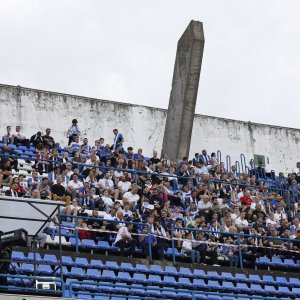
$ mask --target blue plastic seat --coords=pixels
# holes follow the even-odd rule
[[[284,286],[279,286],[278,289],[278,293],[285,296],[292,296],[292,293],[288,287]]]
[[[222,281],[222,288],[227,291],[235,291],[236,289],[233,283],[228,281]]]
[[[102,277],[109,280],[117,278],[116,277],[114,271],[110,270],[103,270]]]
[[[163,275],[165,274],[161,266],[159,265],[150,265],[150,270],[152,274],[159,274]]]
[[[193,274],[190,268],[180,267],[179,272],[178,270],[178,275],[184,277],[193,277]]]
[[[10,262],[9,268],[9,272],[12,274],[16,273],[16,271],[20,272],[21,268],[19,266],[16,262],[12,262],[11,264]]]
[[[210,279],[214,279],[218,280],[220,279],[220,275],[215,271],[208,271],[207,274],[207,278]]]
[[[74,262],[71,257],[67,256],[62,256],[62,264],[66,266],[74,266]]]
[[[174,285],[174,284],[176,285],[177,283],[174,277],[172,276],[164,276],[164,279],[163,280],[164,284],[170,285]]]
[[[164,273],[170,275],[178,275],[178,272],[176,268],[171,266],[166,266],[165,269]]]
[[[82,283],[81,287],[85,290],[88,291],[97,291],[98,289],[98,288],[95,281],[91,280],[83,280]]]
[[[292,293],[296,296],[298,296],[296,297],[300,296],[300,288],[293,287],[292,289]]]
[[[95,249],[99,249],[99,247],[100,246],[96,245],[94,240],[87,239],[83,239],[81,242],[80,247],[85,248]]]
[[[85,274],[89,277],[87,278],[94,279],[100,279],[101,277],[101,272],[97,269],[87,269],[87,273]]]
[[[33,264],[23,263],[21,267],[21,272],[24,273],[34,273],[34,266]]]
[[[150,271],[147,265],[141,264],[136,264],[135,270],[139,272],[148,273],[152,273],[152,271]]]
[[[47,263],[53,265],[58,265],[59,263],[59,261],[57,259],[55,255],[49,254],[45,254],[43,260],[44,263]]]
[[[153,284],[159,284],[163,281],[161,281],[161,277],[159,275],[155,275],[151,274],[150,276],[149,274],[148,281],[151,282]]]
[[[130,272],[118,272],[118,276],[117,278],[123,282],[123,281],[127,281],[132,279],[129,273]]]
[[[89,267],[89,261],[88,263],[87,258],[77,257],[75,259],[74,265],[78,266],[76,267],[81,267],[85,268]]]
[[[242,283],[238,282],[236,286],[237,291],[240,292],[248,292],[249,290],[249,288],[246,283]]]
[[[191,282],[189,278],[186,278],[182,277],[184,278],[179,278],[178,280],[178,284],[179,284],[184,287],[190,287],[192,286]]]
[[[199,288],[202,288],[206,286],[206,284],[203,279],[193,279],[193,285]]]
[[[194,277],[206,279],[207,277],[207,276],[204,270],[200,269],[195,269],[194,272]]]
[[[78,244],[78,247],[81,247],[81,243],[82,244],[79,238],[77,240],[74,236],[74,238],[70,238],[69,241],[72,247],[76,247],[76,244]]]
[[[236,273],[235,276],[236,280],[239,282],[248,282],[248,279],[245,274]]]
[[[236,279],[233,275],[232,273],[226,272],[222,272],[221,275],[221,277],[223,280],[236,281]]]
[[[289,286],[289,282],[288,282],[286,277],[284,277],[278,276],[280,277],[276,277],[276,283],[281,286]]]
[[[29,150],[25,151],[25,153],[24,154],[30,157],[33,157],[34,155],[35,154],[31,151],[27,151]]]
[[[268,257],[264,256],[263,257],[259,257],[256,261],[256,265],[263,265],[270,266],[271,264],[270,259]]]
[[[148,281],[145,274],[138,273],[134,273],[133,276],[133,281],[137,283],[147,283]],[[155,276],[157,275],[153,275],[151,276]]]
[[[276,295],[277,293],[277,291],[275,287],[273,286],[267,285],[266,284],[264,288],[265,292],[266,292],[270,295]]]
[[[50,265],[42,264],[40,264],[37,269],[37,273],[40,275],[51,275],[53,272],[52,267],[51,269]]]
[[[270,264],[271,266],[276,267],[276,266],[280,267],[284,267],[284,264],[280,258],[276,257],[272,257]]]
[[[259,275],[253,274],[249,274],[249,282],[254,283],[259,283],[259,284],[263,283],[263,282],[260,277]]]
[[[90,267],[94,268],[98,268],[102,269],[103,268],[103,264],[101,260],[94,260],[92,259],[90,263]]]
[[[76,267],[72,267],[70,272],[70,276],[73,278],[88,278],[88,277],[85,273],[82,268]]]
[[[70,222],[63,221],[61,225],[61,227],[72,228],[74,228],[74,223]]]
[[[122,262],[120,266],[120,269],[123,269],[125,271],[133,271],[134,269],[132,264],[130,263]]]
[[[35,261],[37,262],[41,262],[43,261],[40,254],[39,253],[35,253],[35,255],[33,252],[29,252],[27,258],[27,260],[31,262]]]
[[[262,282],[264,284],[266,284],[277,285],[277,284],[274,278],[272,277],[274,276],[268,275],[263,275]]]
[[[263,294],[263,290],[261,285],[259,284],[252,284],[251,283],[250,288],[253,293],[253,290],[256,294],[256,292],[261,294],[262,292]]]
[[[106,261],[105,266],[106,268],[114,270],[119,270],[119,267],[117,262],[115,261]]]
[[[297,266],[297,265],[293,259],[284,259],[284,266],[287,267],[292,268],[296,268]]]
[[[212,280],[208,280],[207,287],[214,290],[220,290],[222,289],[218,281]]]
[[[300,279],[298,278],[291,277],[289,280],[290,285],[293,285],[295,287],[300,287]]]
[[[14,260],[21,261],[25,261],[28,259],[25,256],[23,252],[19,251],[12,251],[11,259]]]

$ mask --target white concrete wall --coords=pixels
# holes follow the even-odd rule
[[[77,118],[82,131],[82,135],[88,137],[91,145],[96,138],[104,137],[107,143],[112,144],[113,140],[112,128],[118,128],[125,136],[125,147],[132,146],[136,149],[141,146],[146,156],[151,156],[152,150],[155,149],[160,152],[163,138],[166,116],[166,110],[129,104],[70,95],[4,85],[0,85],[0,127],[3,133],[7,125],[13,126],[20,124],[23,128],[24,133],[29,137],[37,131],[44,131],[48,127],[52,128],[52,135],[56,141],[67,144],[66,132],[73,118]],[[269,160],[268,170],[273,169],[277,171],[289,172],[300,159],[300,130],[231,120],[199,115],[195,115],[190,154],[190,158],[195,152],[199,152],[205,148],[209,152],[221,151],[223,161],[228,153],[233,163],[240,158],[241,153],[245,154],[247,161],[251,159],[253,154],[265,155]]]

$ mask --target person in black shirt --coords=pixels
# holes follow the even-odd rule
[[[44,146],[46,146],[51,149],[52,148],[55,146],[55,142],[53,138],[53,137],[50,136],[51,132],[51,129],[49,128],[46,129],[46,134],[42,136],[43,140]]]
[[[156,156],[158,155],[157,151],[153,151],[153,156],[154,157],[150,158],[149,162],[152,164],[157,164],[162,161]]]
[[[94,220],[90,219],[88,220],[87,221],[87,225],[89,229],[93,229],[97,230],[101,229],[103,225],[103,221],[99,220]],[[96,242],[97,237],[103,237],[106,235],[103,233],[98,232],[94,231],[91,231],[91,236]],[[92,212],[92,218],[98,219],[98,211],[94,210]]]
[[[3,182],[7,183],[10,185],[12,184],[13,178],[12,172],[11,163],[9,158],[3,158],[0,167],[0,187],[1,187]]]
[[[61,201],[66,201],[66,205],[69,205],[70,203],[70,196],[66,196],[66,192],[65,188],[62,184],[62,176],[60,175],[58,175],[56,179],[57,183],[52,186],[51,191],[52,196],[52,200]]]

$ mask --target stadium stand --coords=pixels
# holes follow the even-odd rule
[[[247,166],[245,157],[241,154],[241,161],[231,165],[231,159],[226,156],[226,164],[222,160],[220,151],[208,155],[206,150],[196,154],[191,160],[185,157],[178,161],[171,161],[166,153],[161,159],[155,150],[151,158],[143,156],[142,149],[124,148],[125,137],[117,130],[113,131],[114,145],[105,144],[103,139],[96,140],[92,147],[85,136],[80,143],[80,129],[75,119],[68,131],[68,146],[58,145],[50,135],[50,128],[44,136],[39,132],[28,139],[21,132],[21,127],[0,142],[0,181],[2,193],[7,196],[38,199],[59,200],[65,203],[60,217],[54,216],[44,229],[38,245],[30,244],[26,247],[13,247],[8,274],[2,274],[0,278],[5,278],[3,289],[17,292],[46,293],[36,285],[36,281],[54,281],[56,287],[47,291],[66,297],[85,299],[151,299],[155,298],[174,299],[300,299],[300,209],[298,202],[300,175],[299,169],[285,177],[282,172],[268,171],[261,165],[255,166],[252,159]]]

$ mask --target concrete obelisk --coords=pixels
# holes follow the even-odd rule
[[[189,155],[190,144],[192,132],[195,109],[203,54],[204,44],[204,38],[203,25],[201,22],[192,20],[179,40],[177,46],[177,51],[173,75],[172,88],[170,97],[165,130],[162,149],[162,155],[166,153],[169,155],[170,159],[181,159],[185,156]]]

